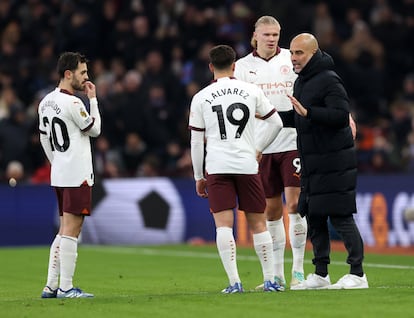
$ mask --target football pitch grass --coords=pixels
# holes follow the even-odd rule
[[[414,317],[414,256],[366,254],[364,267],[371,287],[365,290],[288,291],[276,293],[253,292],[254,287],[262,281],[260,265],[252,248],[238,248],[239,272],[246,292],[242,294],[222,295],[219,290],[229,285],[215,246],[196,246],[180,245],[158,246],[90,246],[80,245],[77,269],[74,281],[75,285],[96,295],[91,299],[41,299],[40,295],[45,283],[48,257],[48,247],[0,248],[1,273],[0,286],[0,318],[70,317],[93,318],[120,317],[210,317],[346,317],[393,317]],[[332,283],[349,271],[345,263],[346,253],[333,251],[329,268]],[[305,275],[313,271],[311,251],[307,251],[305,257]],[[286,250],[285,273],[289,283],[291,264],[291,250]]]

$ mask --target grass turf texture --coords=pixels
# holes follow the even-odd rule
[[[414,317],[414,265],[412,256],[366,254],[365,267],[370,286],[369,290],[350,290],[288,291],[281,293],[248,292],[262,281],[260,266],[252,248],[238,248],[239,271],[246,294],[223,295],[219,293],[228,283],[215,246],[188,246],[184,245],[119,247],[107,246],[86,246],[80,245],[78,263],[74,284],[95,295],[94,299],[41,299],[40,295],[46,279],[48,247],[22,248],[1,248],[0,310],[2,318],[39,317],[98,317],[102,318],[111,317],[212,317],[216,316],[227,317],[356,317],[360,318],[381,317]],[[333,251],[329,268],[332,283],[348,272],[348,267],[345,263],[346,253]],[[287,249],[285,266],[286,278],[290,282],[291,252]],[[314,271],[309,250],[305,257],[305,274]]]

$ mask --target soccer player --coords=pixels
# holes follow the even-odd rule
[[[210,62],[209,67],[214,75],[214,82],[194,95],[190,106],[189,127],[191,134],[191,154],[197,193],[200,197],[208,198],[211,212],[216,225],[216,241],[219,254],[230,284],[222,293],[235,293],[244,292],[238,271],[236,257],[236,244],[233,233],[234,217],[234,210],[237,200],[239,208],[245,212],[246,218],[253,235],[254,247],[262,266],[264,284],[263,291],[282,291],[281,286],[274,282],[274,273],[272,253],[272,238],[267,229],[264,215],[265,199],[263,188],[258,173],[258,159],[262,150],[275,138],[282,126],[281,120],[273,106],[257,86],[233,78],[236,53],[230,46],[220,45],[211,49],[209,53]],[[254,120],[256,113],[269,122],[268,133],[255,142],[254,128]],[[206,144],[205,173],[203,169],[205,144]]]
[[[43,98],[38,106],[40,140],[45,153],[51,164],[51,184],[55,190],[57,197],[60,219],[59,231],[51,245],[49,259],[47,283],[40,297],[45,298],[82,298],[93,297],[93,295],[74,287],[72,280],[75,272],[77,256],[78,239],[85,216],[91,215],[91,188],[94,182],[90,137],[97,137],[101,130],[101,122],[96,95],[95,85],[89,81],[86,57],[78,53],[70,52],[65,52],[58,58],[57,69],[60,80],[58,87]],[[90,105],[90,114],[81,99],[74,95],[75,91],[83,91],[89,99]]]
[[[292,275],[289,288],[294,289],[300,282],[304,281],[304,272],[303,265],[307,234],[307,224],[306,219],[301,217],[297,212],[297,206],[300,190],[300,175],[301,167],[296,142],[297,135],[295,127],[288,127],[285,126],[268,147],[264,149],[262,158],[259,165],[259,169],[266,195],[266,207],[265,212],[267,220],[267,227],[272,236],[273,244],[273,253],[275,268],[275,280],[282,286],[286,286],[284,270],[284,256],[286,241],[286,236],[283,218],[283,204],[282,193],[284,193],[289,219],[289,238],[293,256]],[[283,118],[283,113],[292,112],[293,108],[287,94],[292,95],[293,87],[297,75],[294,73],[289,50],[278,46],[281,27],[278,21],[273,16],[262,16],[257,20],[251,42],[254,51],[236,62],[235,77],[240,80],[255,84],[261,88]],[[261,120],[257,120],[257,135],[267,134],[267,123]],[[262,288],[261,284],[258,288]]]

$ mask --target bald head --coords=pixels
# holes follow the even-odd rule
[[[317,51],[319,47],[316,38],[312,34],[308,33],[301,33],[293,38],[290,44],[291,59],[296,73],[300,73],[312,57]]]

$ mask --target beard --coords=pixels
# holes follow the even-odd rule
[[[72,88],[75,90],[79,91],[83,91],[85,87],[84,82],[83,84],[78,81],[77,79],[73,79],[72,83],[71,84]]]

